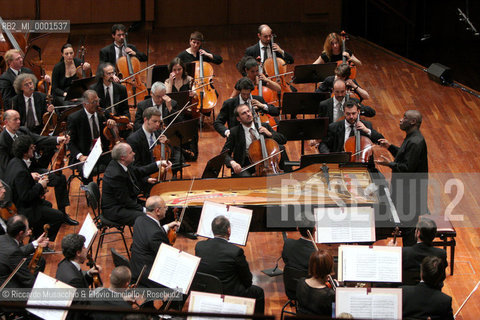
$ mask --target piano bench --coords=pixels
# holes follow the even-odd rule
[[[455,239],[456,235],[456,231],[453,225],[450,220],[446,217],[442,216],[430,215],[432,216],[427,216],[436,222],[437,228],[436,238],[439,238],[439,240],[432,242],[433,246],[442,247],[446,252],[448,247],[450,247],[450,275],[454,275],[454,256],[456,243]]]

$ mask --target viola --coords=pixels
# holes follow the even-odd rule
[[[344,145],[345,152],[351,152],[352,156],[350,161],[353,162],[367,163],[373,154],[373,142],[367,137],[361,135],[360,130],[355,130],[355,135],[348,138]],[[360,114],[358,114],[357,122],[360,121]]]
[[[348,63],[349,64],[351,73],[349,78],[353,80],[354,79],[356,78],[356,72],[357,72],[355,64],[352,61],[348,62],[347,62],[346,58],[343,54],[346,50],[345,41],[346,43],[347,36],[345,31],[343,31],[341,32],[342,42],[342,60],[337,61],[337,65]]]
[[[199,61],[195,61],[195,79],[192,87],[192,91],[195,92],[198,103],[198,107],[196,108],[200,113],[205,114],[209,114],[213,110],[217,103],[218,94],[213,85],[213,67],[208,63],[203,61],[203,55],[199,53]]]
[[[99,288],[103,286],[103,283],[100,277],[99,273],[93,273],[92,276],[93,280],[92,285],[93,288]],[[87,264],[90,268],[94,268],[98,270],[99,270],[94,261],[91,255],[91,253],[90,252],[87,256],[88,261]]]
[[[288,82],[286,81],[285,76],[287,72],[287,69],[285,61],[283,59],[276,56],[276,52],[273,48],[274,40],[272,35],[271,42],[272,54],[272,58],[267,58],[264,62],[264,66],[266,74],[273,78],[281,87],[281,94],[282,100],[284,92],[292,92],[291,88]]]
[[[85,54],[86,50],[84,46],[81,46],[77,53],[77,57],[81,60],[81,64],[76,68],[76,74],[78,79],[82,79],[92,77],[92,73],[91,69],[87,70],[85,70],[84,71],[83,66],[85,62]]]
[[[28,266],[28,268],[33,275],[36,271],[37,271],[39,262],[43,253],[43,246],[42,248],[39,244]],[[48,237],[48,231],[50,227],[50,225],[45,223],[44,228],[45,237]]]
[[[148,95],[146,86],[143,82],[139,73],[140,69],[140,62],[137,57],[132,57],[128,54],[125,56],[123,56],[117,60],[117,68],[122,78],[128,78],[128,80],[122,82],[126,87],[128,96],[133,96],[133,100],[129,98],[129,105],[137,106],[137,96],[140,101],[143,101],[146,95]],[[125,34],[124,43],[124,47],[128,49],[127,40],[127,34]],[[141,95],[136,95],[136,91],[143,92]]]

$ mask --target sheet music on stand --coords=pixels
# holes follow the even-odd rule
[[[348,313],[352,315],[354,319],[402,319],[402,288],[357,288],[337,287],[336,291],[335,316],[338,317],[342,313]]]
[[[177,249],[164,243],[162,243],[158,251],[150,272],[148,279],[180,292],[183,294],[187,294],[200,262],[200,258]]]
[[[98,230],[98,229],[90,214],[89,212],[86,217],[79,232],[79,234],[84,236],[86,240],[85,243],[85,248],[88,250],[91,246],[97,234]]]
[[[341,245],[338,249],[338,281],[368,282],[402,282],[402,248],[393,246],[381,246]]]
[[[211,227],[211,223],[215,217],[222,215],[229,219],[231,227],[231,233],[229,241],[231,243],[237,244],[245,246],[247,239],[252,217],[253,210],[232,206],[228,206],[224,204],[209,201],[205,201],[202,210],[197,230],[197,234],[204,237],[210,238],[214,237]]]
[[[195,291],[190,291],[190,300],[188,308],[188,312],[198,312],[228,314],[232,314],[251,315],[254,313],[255,303],[255,299],[249,298],[226,295],[215,294]],[[204,317],[188,317],[189,320],[208,319]],[[219,320],[224,318],[215,318]]]
[[[315,225],[317,231],[315,234],[315,241],[318,243],[349,243],[376,242],[375,231],[375,219],[373,207],[319,207],[314,209]]]
[[[26,305],[65,307],[70,307],[75,296],[76,288],[75,288],[60,281],[41,272],[39,272],[36,279],[28,300]],[[63,320],[67,317],[68,310],[58,310],[26,308],[26,310],[35,315],[43,319],[50,320]],[[56,290],[65,290],[61,295],[61,300],[44,299],[46,293],[48,294],[47,289]]]
[[[87,158],[83,166],[83,174],[85,179],[89,179],[88,178],[93,170],[103,151],[100,137],[99,137]]]

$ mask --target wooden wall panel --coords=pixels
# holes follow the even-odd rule
[[[227,9],[229,1],[205,0],[201,2],[194,0],[184,0],[180,1],[176,0],[156,0],[155,17],[155,27],[181,27],[198,26],[221,25],[227,24]]]
[[[229,24],[248,24],[252,23],[257,24],[268,23],[299,22],[303,4],[303,0],[293,1],[264,0],[260,1],[254,0],[244,0],[240,1],[230,1],[229,12]]]
[[[4,20],[14,20],[12,19],[23,20],[34,19],[35,15],[35,0],[26,0],[18,1],[4,0],[0,0],[0,6],[1,10],[0,15]]]

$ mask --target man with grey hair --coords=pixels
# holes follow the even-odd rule
[[[142,125],[144,120],[143,113],[146,109],[150,107],[154,107],[160,111],[161,115],[161,120],[168,116],[174,112],[179,110],[178,106],[176,101],[170,98],[166,93],[166,88],[164,83],[157,81],[152,85],[151,92],[151,98],[145,100],[139,103],[138,103],[136,112],[135,116],[135,120],[134,129],[136,130],[140,129]],[[174,116],[165,119],[165,125],[167,125],[173,120]],[[179,122],[183,121],[183,115],[179,115],[175,122]]]
[[[416,243],[415,236],[415,226],[420,215],[429,214],[428,205],[428,159],[427,146],[424,137],[420,131],[420,127],[422,122],[422,116],[420,112],[416,110],[409,110],[405,112],[399,124],[400,129],[406,133],[406,137],[400,147],[393,145],[386,139],[378,139],[381,146],[388,149],[395,158],[392,163],[384,156],[375,162],[380,165],[389,166],[392,170],[391,187],[392,198],[404,227],[402,231],[403,243],[404,246],[411,246]]]
[[[12,98],[12,108],[20,113],[21,126],[25,126],[32,132],[39,134],[41,133],[44,126],[42,120],[44,113],[49,112],[54,112],[54,106],[50,102],[47,106],[46,96],[43,92],[34,91],[38,80],[33,74],[25,73],[17,76],[14,82],[14,88],[17,95]]]
[[[248,297],[256,299],[255,309],[255,313],[264,314],[264,293],[263,289],[252,284],[252,275],[243,250],[232,243],[228,242],[231,232],[231,228],[229,220],[225,216],[221,215],[213,219],[212,224],[212,231],[215,238],[198,242],[195,248],[195,255],[201,258],[201,260],[198,271],[213,275],[219,278],[223,285],[223,293],[229,295]]]
[[[125,143],[119,143],[112,149],[112,158],[105,171],[103,179],[102,198],[101,205],[104,217],[119,224],[133,225],[138,216],[144,215],[145,209],[138,199],[138,195],[144,191],[140,189],[141,187],[141,182],[154,184],[157,180],[148,176],[157,171],[162,167],[167,168],[171,166],[171,163],[167,161],[156,161],[144,166],[138,167],[133,165],[135,154],[129,144]]]

